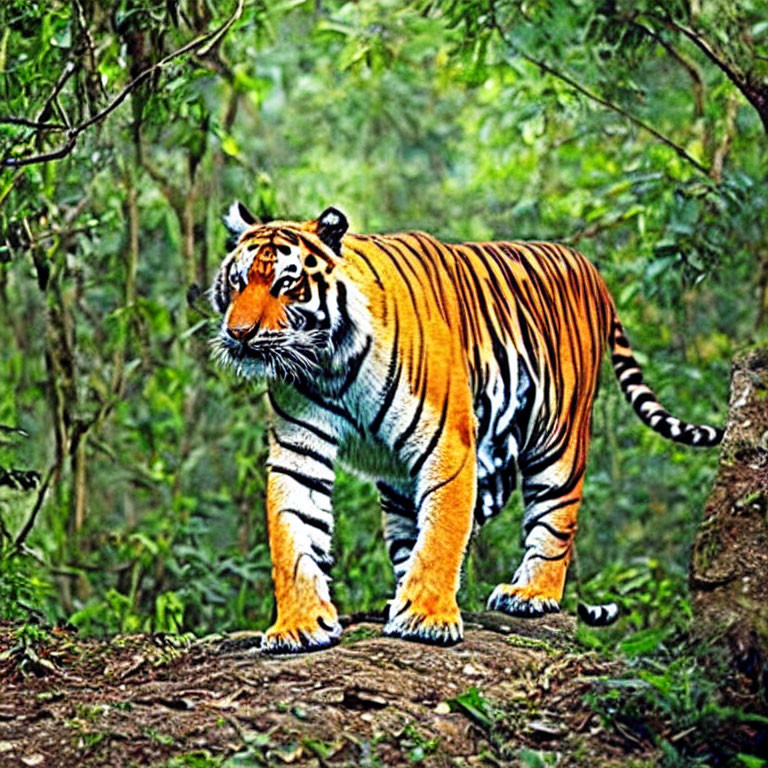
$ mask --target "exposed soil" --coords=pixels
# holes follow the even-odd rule
[[[104,767],[233,768],[237,766],[531,766],[625,766],[633,768],[662,765],[662,743],[709,766],[726,765],[738,751],[761,754],[761,740],[768,742],[768,729],[739,718],[704,728],[682,724],[662,708],[620,705],[638,683],[626,662],[603,659],[574,645],[575,619],[560,614],[537,620],[516,620],[494,614],[467,614],[465,642],[447,650],[380,636],[381,625],[359,622],[347,628],[339,647],[316,653],[289,657],[266,656],[259,649],[260,637],[254,633],[186,640],[162,635],[120,636],[105,640],[83,640],[65,630],[44,631],[0,623],[0,766]]]
[[[507,621],[498,632],[469,628],[465,642],[449,650],[380,637],[380,626],[359,623],[346,631],[341,646],[322,652],[292,657],[267,657],[258,650],[258,638],[236,636],[207,638],[186,644],[166,636],[125,636],[102,641],[80,641],[75,635],[57,629],[38,642],[21,643],[17,629],[0,623],[0,765],[76,767],[263,765],[331,766],[396,765],[449,766],[516,764],[531,751],[559,756],[557,764],[599,766],[656,763],[657,751],[648,735],[619,725],[605,726],[585,703],[584,696],[619,671],[619,665],[569,647],[575,623],[571,617],[557,616],[535,621]]]

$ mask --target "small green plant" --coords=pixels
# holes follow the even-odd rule
[[[50,582],[44,575],[42,569],[35,564],[32,558],[19,552],[12,543],[5,539],[0,539],[0,618],[13,621],[26,620],[31,616],[37,616],[52,621],[56,619],[56,612],[52,605],[53,588]]]
[[[545,768],[557,764],[558,758],[557,754],[523,747],[518,751],[517,756],[522,766],[526,768]]]
[[[468,717],[485,730],[490,730],[497,718],[494,710],[476,687],[472,686],[466,691],[455,698],[447,700],[452,712],[460,712]]]
[[[211,756],[209,752],[202,750],[183,755],[175,756],[162,765],[162,768],[218,768],[222,765],[224,758]]]
[[[380,634],[379,630],[369,627],[357,627],[347,632],[342,636],[341,645],[351,645],[364,640],[376,637]]]
[[[420,731],[418,727],[415,723],[408,723],[403,730],[400,736],[400,740],[401,746],[407,748],[409,760],[413,763],[418,763],[437,750],[439,739],[435,738],[426,738]]]
[[[170,735],[162,733],[153,728],[148,728],[144,731],[153,743],[164,746],[171,746],[175,743],[175,739]]]

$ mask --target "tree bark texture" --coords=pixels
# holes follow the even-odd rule
[[[737,355],[733,365],[729,412],[717,476],[706,506],[704,519],[695,542],[690,573],[690,579],[696,634],[711,643],[728,649],[740,674],[745,675],[752,690],[768,687],[768,347]]]

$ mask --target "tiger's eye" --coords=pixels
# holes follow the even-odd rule
[[[305,262],[305,266],[311,268],[316,266],[317,265],[317,261],[315,257],[315,256],[311,255],[311,254],[306,257]]]
[[[285,245],[277,245],[277,251],[282,254],[285,255],[290,255],[291,251],[290,247]]]

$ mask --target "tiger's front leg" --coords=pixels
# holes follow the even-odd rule
[[[277,606],[277,621],[267,630],[262,647],[267,652],[297,652],[315,650],[330,646],[339,639],[341,632],[336,609],[330,600],[328,576],[332,562],[330,553],[333,522],[331,500],[334,478],[335,443],[329,435],[325,440],[320,430],[311,431],[298,422],[277,418],[271,434],[267,486],[267,515],[274,587]]]
[[[476,457],[470,417],[466,417],[440,441],[429,455],[422,454],[423,465],[419,468],[416,486],[417,533],[416,540],[398,584],[395,597],[390,603],[388,620],[383,634],[439,645],[453,645],[463,638],[463,627],[456,596],[458,590],[461,566],[471,531],[476,493]]]

